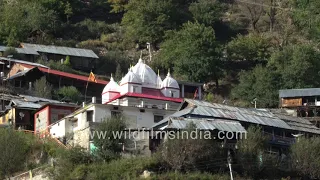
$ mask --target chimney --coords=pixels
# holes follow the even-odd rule
[[[169,108],[169,104],[167,102],[165,105],[165,109],[168,110]]]
[[[82,105],[82,107],[85,107],[85,102],[83,102]]]
[[[95,104],[96,104],[96,97],[92,97],[92,103]]]

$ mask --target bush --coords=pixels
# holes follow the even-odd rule
[[[192,179],[207,180],[228,180],[231,178],[227,175],[211,174],[207,173],[195,172],[183,174],[182,173],[178,173],[168,172],[170,173],[158,174],[160,175],[151,176],[151,179],[158,180],[173,180],[171,179],[178,180]]]
[[[48,168],[47,173],[51,178],[59,180],[62,179],[77,179],[77,178],[73,176],[85,175],[80,173],[82,173],[86,171],[86,167],[87,165],[92,163],[93,159],[91,155],[84,149],[79,147],[75,147],[71,149],[59,149],[56,153],[56,163],[54,164],[54,168]]]
[[[263,154],[264,150],[266,146],[266,139],[264,135],[263,135],[260,127],[250,126],[247,131],[246,138],[239,140],[237,144],[238,148],[237,156],[237,160],[239,164],[241,167],[242,172],[247,176],[249,176],[255,178],[260,174],[262,169],[264,168],[267,163],[265,161],[267,156]]]
[[[154,171],[158,171],[159,170],[161,165],[159,160],[158,158],[153,156],[154,157],[140,157],[125,159],[114,160],[107,164],[95,164],[89,167],[90,171],[90,172],[87,177],[87,179],[95,179],[97,180],[102,179],[100,180],[107,179],[136,179],[142,174],[144,170]]]
[[[81,101],[82,95],[78,89],[73,86],[65,86],[57,90],[56,94],[57,94],[60,100],[62,100],[74,102],[76,103]]]
[[[122,151],[122,145],[125,141],[124,137],[118,138],[113,136],[114,131],[115,132],[124,132],[126,125],[124,119],[120,116],[116,117],[113,117],[105,119],[99,126],[97,130],[97,132],[105,132],[105,138],[101,138],[97,136],[95,136],[93,140],[94,144],[97,148],[94,153],[98,158],[104,161],[109,161],[115,159],[120,158],[120,154]]]
[[[0,129],[0,145],[1,143],[0,150],[0,179],[4,179],[4,177],[8,177],[13,174],[13,173],[23,169],[24,168],[24,164],[26,161],[26,159],[30,145],[27,141],[26,143],[26,138],[23,133],[19,132],[17,132],[9,128],[7,129]]]
[[[299,138],[298,142],[291,147],[292,160],[294,169],[296,170],[302,175],[310,177],[312,179],[319,179],[320,177],[320,170],[319,172],[320,166],[320,138],[318,137],[316,138],[309,138],[311,139],[303,138]]]
[[[35,95],[38,97],[46,98],[51,99],[52,95],[51,92],[52,94],[52,85],[51,85],[46,81],[46,77],[45,76],[35,82],[34,86],[35,90]]]

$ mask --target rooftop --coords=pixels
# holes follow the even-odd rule
[[[159,128],[165,125],[170,119],[170,117],[175,117],[196,118],[201,119],[205,118],[230,120],[255,124],[274,127],[284,129],[299,131],[308,132],[316,134],[320,134],[320,129],[313,125],[308,121],[304,119],[290,116],[285,116],[278,114],[273,113],[269,110],[265,109],[261,110],[255,109],[250,109],[234,107],[221,104],[211,103],[204,101],[195,100],[191,99],[185,99],[185,101],[182,105],[179,111],[157,123],[152,127]]]
[[[319,96],[320,94],[320,88],[306,88],[304,89],[289,89],[279,90],[279,96],[280,98],[293,97],[297,97],[314,96]]]
[[[75,48],[59,46],[49,45],[30,44],[28,43],[21,43],[22,50],[23,49],[27,51],[32,51],[48,53],[53,54],[58,54],[68,56],[84,57],[91,58],[96,58],[94,59],[100,58],[91,50],[87,49]]]

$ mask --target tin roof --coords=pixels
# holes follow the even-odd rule
[[[215,119],[205,119],[207,118],[202,119],[184,118],[170,117],[168,123],[168,124],[165,129],[186,129],[188,125],[188,124],[192,123],[196,126],[195,128],[199,130],[215,130],[231,132],[247,132],[244,128],[239,122],[235,121],[231,121]]]
[[[29,65],[35,67],[37,67],[50,68],[41,64],[35,63],[34,63],[26,61],[14,59],[2,57],[0,57],[0,60],[5,61],[16,63],[24,64]]]
[[[27,43],[21,43],[21,45],[23,49],[32,50],[39,52],[41,52],[53,54],[58,54],[68,56],[86,57],[91,58],[99,58],[93,51],[88,49],[74,48],[58,46],[48,45],[31,44]]]
[[[12,102],[14,102],[15,106],[19,108],[24,108],[33,109],[37,109],[41,107],[43,105],[39,104],[36,104],[38,103],[24,101],[20,99],[13,99]]]
[[[15,48],[16,51],[20,54],[27,54],[36,55],[40,55],[38,52],[33,49],[18,48]],[[7,50],[7,49],[11,47],[4,46],[0,46],[0,51],[2,51],[2,52]]]
[[[298,131],[307,132],[316,134],[320,134],[320,128],[319,128],[315,126],[309,121],[306,119],[298,117],[291,116],[283,114],[281,114],[279,110],[271,110],[277,117],[286,122],[289,126]]]
[[[194,109],[189,114],[193,116],[206,117],[212,117],[226,119],[241,121],[256,124],[274,127],[286,129],[292,129],[291,127],[282,120],[277,117],[272,113],[269,111],[260,110],[254,109],[250,109],[234,107],[215,103],[211,103],[203,101],[196,100],[190,99],[186,99],[186,102],[193,105]]]
[[[279,90],[279,96],[280,98],[291,97],[297,97],[314,96],[320,96],[320,88],[307,88],[303,89],[291,89]]]

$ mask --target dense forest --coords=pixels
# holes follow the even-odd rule
[[[0,44],[16,47],[20,42],[27,42],[43,44],[50,44],[92,49],[100,55],[99,64],[93,72],[103,75],[115,73],[117,79],[121,78],[129,66],[137,61],[141,51],[144,59],[155,69],[159,69],[161,74],[165,74],[169,68],[177,79],[189,81],[206,83],[206,91],[215,95],[206,97],[213,100],[222,99],[228,99],[231,104],[242,106],[250,106],[253,99],[258,98],[258,107],[276,107],[278,103],[278,89],[318,87],[320,83],[320,54],[319,50],[320,30],[320,1],[316,0],[0,0]],[[151,44],[153,60],[148,59],[147,43]]]

